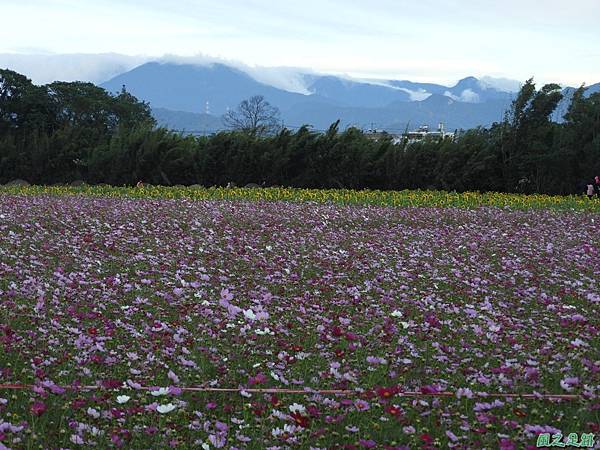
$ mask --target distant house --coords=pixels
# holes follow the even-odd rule
[[[405,138],[408,144],[424,141],[432,140],[455,139],[455,133],[446,131],[443,123],[439,123],[437,131],[430,131],[428,125],[424,125],[420,127],[416,130],[403,133],[402,137]]]
[[[395,138],[401,136],[391,133],[390,133],[384,130],[369,129],[365,131],[365,136],[370,139],[376,141],[392,138],[393,141],[395,141]]]
[[[393,133],[389,133],[383,130],[367,130],[365,134],[367,137],[373,140],[378,141],[385,138],[391,138],[392,143],[396,144],[405,143],[410,144],[424,141],[450,139],[453,140],[457,137],[455,132],[447,132],[444,127],[444,123],[439,123],[438,129],[434,131],[430,131],[428,125],[424,125],[413,131],[407,131],[401,134]]]

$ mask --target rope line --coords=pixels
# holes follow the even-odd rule
[[[362,394],[354,390],[332,389],[309,389],[305,390],[297,389],[262,388],[219,388],[197,387],[180,387],[176,388],[185,392],[243,393],[244,392],[248,393],[267,394],[297,394],[310,395],[314,394],[331,395],[341,395],[348,396]],[[575,394],[530,394],[508,393],[486,393],[485,395],[479,394],[474,394],[484,398],[510,398],[533,399],[558,400],[580,400],[583,396]],[[393,396],[398,397],[456,397],[456,392],[446,391],[432,393],[425,393],[417,391],[396,392]],[[33,389],[37,385],[23,384],[0,384],[0,390],[28,390]],[[60,388],[67,390],[89,391],[105,389],[101,386],[92,385],[82,386],[62,386],[54,385]],[[157,389],[150,387],[141,387],[134,390],[139,390],[152,391]]]

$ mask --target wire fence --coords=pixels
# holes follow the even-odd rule
[[[200,387],[175,387],[182,392],[200,392],[250,394],[267,394],[328,395],[359,396],[364,395],[365,390],[333,389],[314,389],[310,388],[302,389],[264,388],[219,388],[198,386]],[[530,393],[473,393],[473,397],[492,398],[514,398],[534,400],[553,400],[576,401],[585,398],[581,395],[575,394],[552,394]],[[401,391],[393,393],[393,396],[400,397],[460,397],[457,392],[447,391],[433,392],[411,391]],[[107,389],[100,385],[65,386],[53,385],[53,387],[65,390],[84,391],[91,391]],[[16,384],[0,384],[0,390],[30,390],[36,387],[36,385],[14,383]],[[133,389],[147,391],[153,391],[158,388],[141,386],[137,388],[132,388],[124,382],[123,388]]]

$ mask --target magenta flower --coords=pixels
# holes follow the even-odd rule
[[[31,405],[30,409],[33,414],[38,417],[45,413],[47,410],[47,405],[44,403],[40,401],[36,401]]]
[[[517,447],[515,443],[509,439],[504,438],[500,440],[499,447],[500,450],[517,450]]]

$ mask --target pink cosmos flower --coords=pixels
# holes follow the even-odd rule
[[[359,399],[354,402],[354,404],[355,408],[359,411],[365,411],[370,409],[370,407],[369,403],[363,400]]]
[[[176,384],[179,384],[180,382],[180,380],[178,376],[171,370],[169,370],[168,374],[168,378]]]
[[[248,383],[250,385],[255,385],[265,383],[263,382],[267,381],[267,378],[265,374],[261,372],[262,373],[258,373],[256,376],[252,377],[249,378]]]
[[[44,403],[40,401],[35,401],[31,406],[31,411],[34,415],[39,417],[40,416],[45,413],[47,409],[47,405]]]

